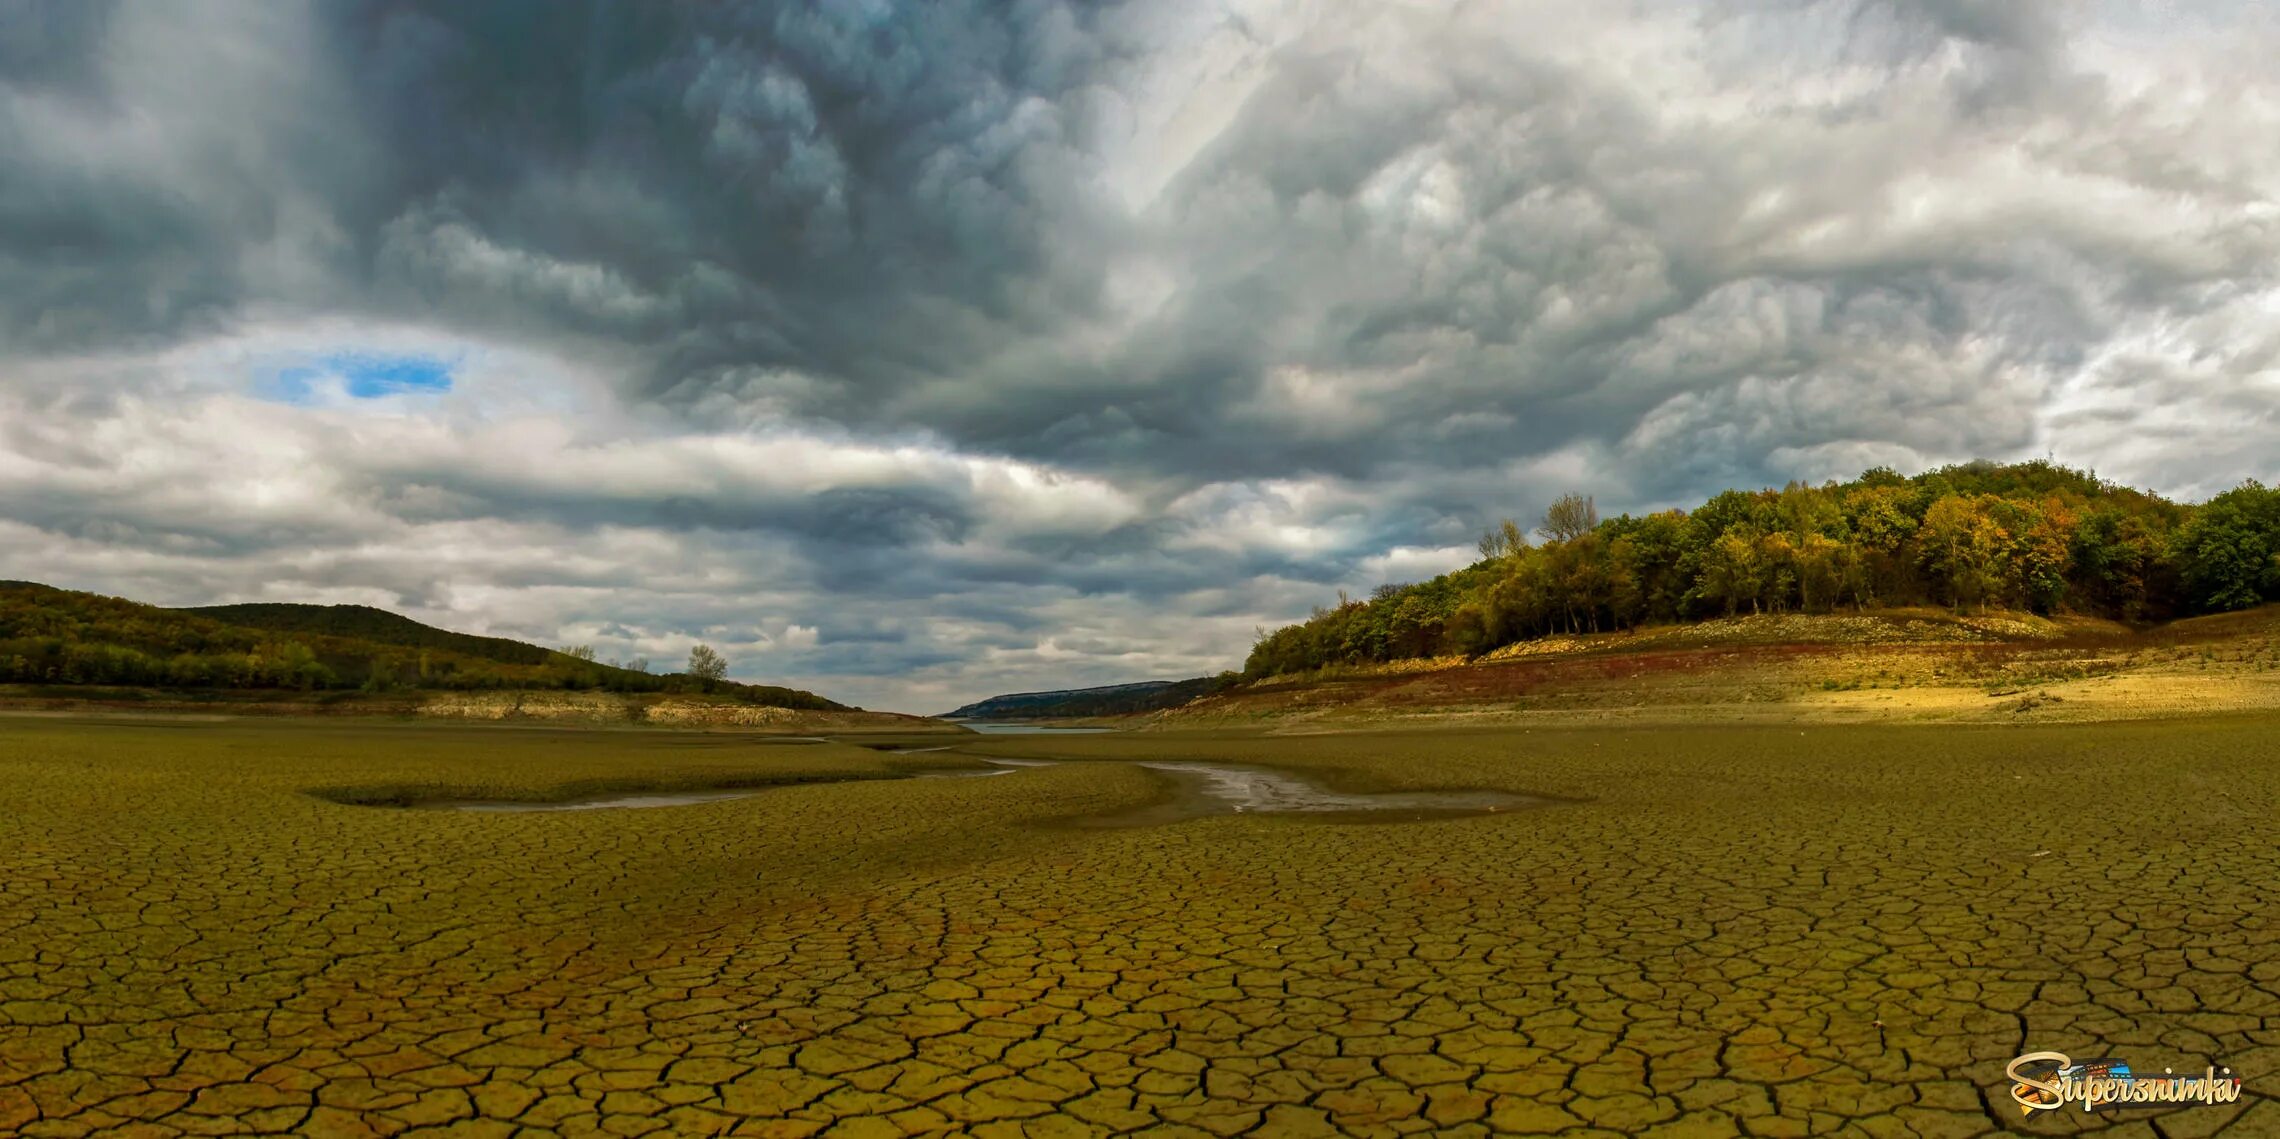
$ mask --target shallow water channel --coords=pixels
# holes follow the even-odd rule
[[[1307,814],[1312,816],[1393,819],[1487,814],[1546,805],[1550,800],[1507,792],[1475,791],[1348,793],[1328,790],[1295,773],[1259,767],[1199,761],[1139,761],[1137,766],[1165,773],[1176,784],[1173,796],[1129,813],[1082,820],[1091,825],[1142,825],[1224,814]],[[685,806],[736,799],[764,793],[773,787],[612,794],[584,799],[549,802],[494,800],[446,800],[415,804],[423,808],[499,813],[524,813]],[[1024,768],[1057,766],[1066,761],[988,758],[988,769],[913,773],[900,779],[957,779],[1011,775]],[[945,749],[940,748],[900,749],[900,755]]]
[[[988,735],[1046,735],[1097,734],[1108,733],[1116,729],[1105,727],[1080,727],[1045,725],[1023,722],[988,722],[966,721],[963,726],[974,733]]]
[[[744,798],[757,793],[765,788],[736,789],[736,790],[615,794],[605,797],[554,802],[536,802],[501,800],[474,800],[442,801],[416,804],[420,807],[478,812],[511,813],[682,806]]]

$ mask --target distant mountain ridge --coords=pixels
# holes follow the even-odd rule
[[[970,704],[943,715],[944,719],[1007,720],[1101,716],[1146,712],[1181,706],[1224,685],[1226,677],[1198,677],[1182,680],[1156,680],[1070,690],[1059,690],[1003,694]]]

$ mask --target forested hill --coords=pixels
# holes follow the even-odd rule
[[[437,629],[385,611],[349,606],[256,605],[175,610],[28,582],[0,582],[0,683],[232,690],[358,690],[595,689],[620,692],[709,694],[757,705],[810,710],[844,710],[844,706],[804,691],[681,673],[663,674],[593,661],[589,650],[558,651],[507,639],[466,635]]]
[[[1180,706],[1223,687],[1234,679],[1233,673],[1217,677],[1200,677],[1177,681],[1157,680],[1073,690],[1061,690],[1004,694],[973,703],[946,714],[943,718],[954,719],[995,720],[1105,716],[1153,711]]]
[[[395,613],[366,606],[277,603],[252,603],[184,608],[176,611],[207,617],[226,624],[290,634],[314,634],[416,648],[441,649],[483,659],[516,664],[546,664],[555,651],[511,639],[464,634],[432,627]]]
[[[1970,463],[1907,477],[1882,467],[1849,482],[1721,493],[1697,508],[1600,520],[1589,498],[1569,494],[1550,506],[1532,535],[1511,519],[1480,538],[1480,561],[1423,583],[1381,585],[1367,601],[1344,598],[1303,622],[1262,635],[1247,659],[1244,675],[1254,678],[1347,664],[1441,655],[1471,655],[1551,633],[1599,631],[1758,612],[1820,612],[1913,605],[2091,614],[2141,623],[2280,601],[2280,491],[2251,481],[2199,505],[2181,504],[2049,462]]]

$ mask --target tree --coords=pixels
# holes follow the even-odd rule
[[[1711,544],[1703,555],[1700,588],[1703,595],[1722,603],[1728,616],[1734,615],[1743,599],[1750,602],[1753,612],[1757,611],[1763,571],[1759,543],[1744,529],[1723,534]]]
[[[1492,645],[1486,617],[1480,604],[1472,603],[1460,607],[1445,624],[1444,642],[1448,651],[1469,656],[1484,651]]]
[[[1812,613],[1826,612],[1835,605],[1843,586],[1843,568],[1842,561],[1844,546],[1820,532],[1805,533],[1795,547],[1793,555],[1801,606],[1804,611]]]
[[[1561,598],[1570,632],[1583,632],[1587,623],[1590,632],[1598,632],[1598,616],[1606,604],[1610,587],[1604,555],[1596,535],[1587,532],[1549,552],[1557,595]]]
[[[728,665],[724,657],[707,645],[699,644],[691,649],[686,671],[690,676],[707,681],[718,681],[725,677]]]
[[[1698,570],[1700,531],[1682,511],[1670,510],[1639,518],[1623,515],[1602,524],[1601,533],[1607,537],[1613,602],[1620,622],[1631,626],[1650,621],[1675,621],[1682,617]]]
[[[1389,655],[1395,658],[1409,658],[1427,655],[1440,634],[1440,622],[1434,613],[1432,603],[1413,588],[1400,595],[1387,622]]]
[[[1646,578],[1640,568],[1645,560],[1639,539],[1629,534],[1615,539],[1609,544],[1605,582],[1609,610],[1617,628],[1633,628],[1639,625],[1648,605]]]
[[[328,686],[333,678],[329,670],[319,663],[315,654],[308,646],[297,641],[289,641],[280,645],[267,647],[268,667],[272,681],[280,686],[305,690]]]
[[[1773,506],[1779,528],[1793,536],[1793,542],[1802,548],[1804,536],[1816,533],[1832,537],[1844,533],[1845,521],[1841,506],[1832,489],[1825,490],[1793,481],[1781,492]]]
[[[2044,462],[2003,465],[1980,461],[1908,476],[1880,467],[1851,482],[1719,493],[1694,510],[1599,520],[1591,498],[1569,493],[1545,511],[1540,546],[1530,546],[1514,522],[1482,534],[1479,562],[1423,582],[1378,590],[1361,602],[1346,597],[1288,628],[1263,633],[1244,670],[1252,678],[1312,670],[1346,661],[1406,659],[1441,652],[1483,653],[1526,638],[1735,613],[1945,603],[1960,609],[2023,605],[2042,613],[2078,611],[2146,621],[2280,601],[2280,491],[2251,482],[2195,507]],[[31,625],[0,645],[11,675],[95,674],[150,667],[138,661],[63,657],[36,639],[69,633]],[[210,684],[244,683],[224,658],[217,658]]]
[[[1777,614],[1787,611],[1790,598],[1800,592],[1799,548],[1788,533],[1777,531],[1762,536],[1758,544],[1761,573],[1761,591],[1769,608]]]
[[[2280,594],[2280,490],[2266,488],[2253,480],[2213,498],[2179,531],[2175,545],[2185,567],[2184,582],[2190,600],[2201,609],[2218,611],[2247,608]]]
[[[1862,549],[1857,543],[1848,542],[1839,546],[1834,558],[1834,566],[1840,593],[1850,596],[1857,612],[1874,603],[1873,587],[1874,573]]]
[[[2160,606],[2154,588],[2162,567],[2161,555],[2168,545],[2168,536],[2158,530],[2158,524],[2111,507],[2102,507],[2084,517],[2073,535],[2071,577],[2078,583],[2085,598],[2100,609],[2130,620],[2139,620]]]
[[[1549,541],[1570,541],[1589,533],[1596,528],[1598,521],[1593,498],[1575,493],[1570,493],[1560,497],[1547,509],[1542,526],[1538,530],[1539,535]]]
[[[1705,545],[1733,529],[1747,527],[1759,533],[1778,525],[1766,496],[1735,490],[1727,490],[1713,496],[1691,514],[1691,518],[1703,528]]]
[[[2016,510],[2017,521],[2013,562],[2021,594],[2031,610],[2046,614],[2056,612],[2065,603],[2068,589],[2067,573],[2073,566],[2074,533],[2079,523],[2073,511],[2060,499],[2052,495],[2039,504],[2021,504]]]
[[[1921,528],[1922,556],[1935,577],[1945,582],[1950,603],[1958,609],[1974,602],[1983,613],[1991,596],[2001,602],[2001,591],[2010,578],[2013,537],[1996,519],[1992,508],[2003,501],[1992,496],[1967,496],[1952,494],[1940,498],[1926,511]]]
[[[1859,552],[1860,596],[1896,600],[1908,587],[1908,561],[1902,550],[1918,530],[1919,518],[1907,510],[1911,494],[1905,486],[1879,484],[1859,487],[1845,495],[1844,508],[1852,546]]]
[[[1498,527],[1484,530],[1477,543],[1482,560],[1491,560],[1501,558],[1516,558],[1527,552],[1529,544],[1519,525],[1514,520],[1507,518]]]

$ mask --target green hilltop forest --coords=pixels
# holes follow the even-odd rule
[[[1536,637],[1695,621],[1738,614],[1831,611],[1921,605],[2095,615],[2140,623],[2280,601],[2280,490],[2249,481],[2200,505],[2181,504],[2049,462],[1998,464],[1981,461],[1906,477],[1882,467],[1849,482],[1750,492],[1729,489],[1696,508],[1600,520],[1589,497],[1565,495],[1546,512],[1535,543],[1511,520],[1480,538],[1480,561],[1427,582],[1381,586],[1368,598],[1317,609],[1309,620],[1261,635],[1243,673],[1253,679],[1332,666],[1441,655],[1473,655]]]
[[[763,706],[840,711],[844,706],[804,691],[723,680],[724,662],[705,648],[692,673],[651,674],[643,661],[628,667],[594,661],[590,649],[552,650],[517,641],[448,632],[370,607],[263,604],[171,609],[25,582],[0,582],[0,683],[229,690],[355,690],[372,693],[407,690],[552,689],[717,695]]]

